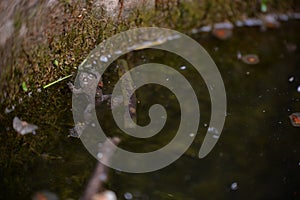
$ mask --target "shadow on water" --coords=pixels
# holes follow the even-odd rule
[[[112,170],[111,177],[108,187],[117,193],[119,199],[150,199],[184,199],[188,200],[205,199],[296,199],[300,197],[300,161],[299,128],[292,126],[288,117],[291,113],[300,111],[300,93],[296,90],[300,83],[300,33],[299,22],[283,23],[279,29],[262,32],[255,28],[238,28],[234,30],[233,37],[225,41],[221,41],[206,33],[192,35],[209,53],[217,65],[222,75],[227,93],[228,112],[225,126],[219,141],[211,153],[203,159],[199,159],[197,155],[209,122],[210,112],[210,102],[207,89],[202,79],[190,65],[180,58],[165,52],[155,52],[151,50],[140,51],[131,56],[131,64],[135,65],[150,62],[157,62],[167,64],[178,70],[191,82],[200,102],[201,120],[198,134],[193,144],[183,156],[171,165],[158,171],[144,174],[130,174]],[[76,199],[80,196],[96,162],[88,153],[78,139],[67,137],[68,129],[72,127],[71,94],[60,98],[53,98],[52,104],[46,105],[31,102],[33,108],[44,109],[44,115],[26,120],[39,125],[38,134],[19,137],[5,126],[1,125],[5,133],[1,137],[1,187],[0,198],[5,199],[20,199],[29,198],[36,191],[45,189],[55,192],[63,199],[72,197]],[[175,96],[167,89],[152,85],[147,85],[137,90],[139,123],[143,125],[149,122],[147,115],[150,106],[154,103],[164,104],[168,113],[168,120],[162,132],[147,141],[124,136],[114,123],[110,112],[103,106],[98,107],[98,118],[109,135],[118,135],[123,139],[121,147],[132,151],[143,152],[153,151],[168,143],[178,128],[180,112]],[[258,54],[261,63],[254,65],[248,65],[237,59],[237,52],[244,54]],[[112,67],[103,82],[109,86],[105,92],[109,92],[117,76]],[[25,111],[17,108],[10,116],[27,113],[25,117],[34,116],[34,111]],[[52,91],[40,99],[55,95],[56,91]],[[298,46],[294,52],[289,48],[293,44]],[[48,106],[58,110],[47,110]]]

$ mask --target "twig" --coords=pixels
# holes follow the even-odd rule
[[[99,160],[92,176],[89,181],[84,194],[81,200],[91,200],[93,196],[100,192],[104,191],[103,184],[107,179],[108,175],[108,168],[101,162]],[[118,145],[120,141],[120,139],[116,137],[113,138],[109,139],[107,139],[103,144],[99,152],[100,153],[102,154],[101,160],[105,163],[109,163],[110,160],[113,154],[116,149],[116,145]]]

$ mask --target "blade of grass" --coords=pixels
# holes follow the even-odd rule
[[[45,89],[59,82],[72,76],[72,74],[71,74],[69,75],[68,75],[62,78],[59,78],[59,79],[48,84],[42,87]]]

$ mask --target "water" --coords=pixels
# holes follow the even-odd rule
[[[108,187],[116,193],[119,199],[184,199],[188,200],[207,199],[296,199],[300,197],[300,182],[299,165],[300,159],[299,128],[292,126],[288,117],[291,113],[300,111],[300,93],[296,90],[300,84],[300,33],[299,22],[292,21],[283,24],[280,29],[261,32],[256,28],[238,28],[233,30],[233,37],[223,42],[206,33],[192,35],[209,53],[216,63],[222,75],[226,89],[228,110],[225,126],[217,145],[207,157],[199,159],[197,155],[209,123],[210,111],[210,102],[207,89],[201,77],[189,63],[171,54],[150,50],[137,52],[129,57],[131,66],[149,62],[158,62],[170,65],[181,73],[191,82],[200,103],[201,119],[197,135],[192,135],[195,139],[194,143],[182,157],[166,168],[154,172],[142,174],[131,174],[112,170]],[[84,148],[77,138],[68,138],[68,129],[72,127],[71,94],[57,98],[57,90],[39,98],[46,101],[43,105],[37,100],[27,101],[44,111],[44,116],[34,117],[34,111],[18,108],[8,115],[11,119],[16,114],[22,114],[30,122],[38,125],[37,135],[26,135],[26,137],[17,137],[13,131],[9,130],[1,137],[1,168],[0,199],[28,199],[37,191],[45,189],[54,192],[63,199],[72,198],[77,200],[83,192],[87,181],[91,174],[96,161]],[[137,108],[138,122],[142,126],[150,122],[147,113],[152,103],[159,103],[167,108],[168,119],[161,133],[147,140],[134,138],[124,135],[116,126],[109,111],[104,104],[98,107],[98,118],[109,136],[116,135],[122,138],[121,147],[136,152],[148,152],[158,149],[170,141],[178,128],[180,112],[175,96],[168,89],[148,84],[137,91],[139,103]],[[237,51],[243,54],[258,54],[261,63],[254,65],[248,65],[237,59]],[[109,93],[117,79],[117,74],[112,66],[104,78],[105,92]],[[297,45],[297,49],[291,51],[290,45]],[[69,89],[63,86],[62,94]],[[51,103],[45,99],[51,97]],[[9,126],[2,125],[3,130]]]

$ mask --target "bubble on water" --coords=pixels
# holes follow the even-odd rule
[[[100,59],[100,61],[104,62],[108,62],[108,58],[105,56],[101,56]]]
[[[267,111],[265,110],[261,111],[264,113]]]
[[[247,70],[246,75],[250,75],[250,72],[248,71]]]
[[[300,86],[298,86],[297,91],[300,92]]]
[[[291,77],[290,76],[288,80],[290,83],[294,81],[295,78],[292,76]]]
[[[186,66],[181,66],[180,68],[181,70],[185,70],[186,68]]]
[[[190,133],[189,135],[190,137],[194,137],[195,135],[195,133]]]
[[[204,122],[204,127],[207,127],[209,125],[205,123]]]
[[[124,195],[124,198],[127,200],[129,200],[133,198],[133,196],[130,192],[126,192]]]
[[[103,154],[102,153],[98,153],[97,156],[98,159],[102,159],[103,158]]]
[[[238,189],[238,185],[237,182],[233,182],[230,187],[232,191],[233,190],[234,191]]]

